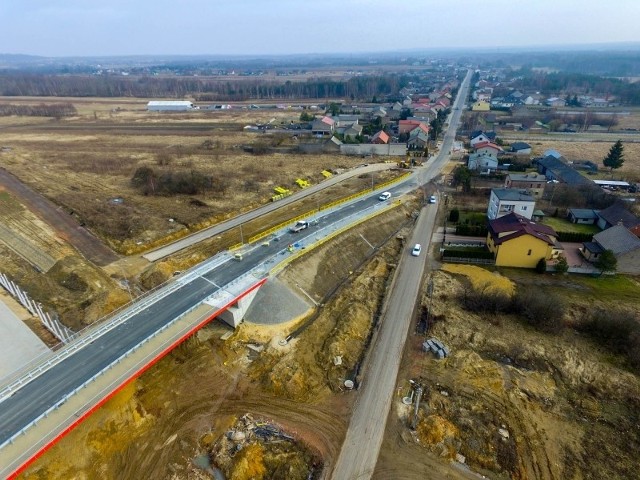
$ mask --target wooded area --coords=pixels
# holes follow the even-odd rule
[[[320,99],[345,98],[370,100],[375,96],[382,97],[395,94],[408,83],[409,77],[397,75],[355,77],[339,81],[328,79],[314,79],[303,82],[293,82],[289,80],[282,82],[266,82],[260,78],[239,78],[233,81],[227,78],[205,77],[197,77],[103,76],[76,75],[72,76],[17,74],[0,76],[0,95],[5,96],[113,97],[166,98],[182,98],[192,96],[198,101],[239,101],[253,99]]]

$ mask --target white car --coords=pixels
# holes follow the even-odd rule
[[[380,194],[381,195],[377,198],[381,201],[385,201],[387,200],[391,197],[391,193],[387,191]]]
[[[431,204],[435,204],[436,202],[436,197],[435,195],[431,195],[429,198],[429,203]]]
[[[420,255],[421,251],[421,245],[416,243],[411,252],[411,255],[417,257]]]

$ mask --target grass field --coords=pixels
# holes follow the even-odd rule
[[[576,224],[562,218],[552,217],[545,217],[542,223],[543,223],[551,227],[557,232],[568,232],[587,233],[591,233],[595,234],[601,230],[595,225]]]

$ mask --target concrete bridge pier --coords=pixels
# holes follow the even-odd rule
[[[251,304],[255,298],[260,287],[253,289],[218,315],[218,318],[234,328],[236,328],[242,321]],[[221,295],[217,295],[206,300],[205,303],[216,308],[221,308],[228,303],[229,299],[223,294]]]

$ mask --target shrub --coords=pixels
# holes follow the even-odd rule
[[[449,214],[449,221],[452,222],[458,222],[460,215],[459,209],[455,208],[451,210]]]
[[[538,273],[542,274],[546,272],[547,267],[545,258],[541,258],[537,263],[535,268],[537,273]]]
[[[563,328],[564,324],[563,320],[565,309],[565,305],[561,298],[551,292],[539,290],[519,288],[516,292],[512,299],[511,306],[512,312],[519,315],[523,319],[530,325],[545,332],[558,332]]]

